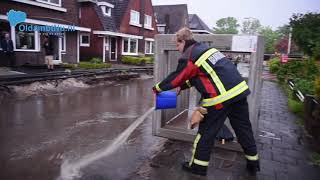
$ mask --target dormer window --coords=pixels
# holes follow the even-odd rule
[[[109,16],[111,16],[111,7],[105,6],[101,6],[102,11],[104,15]]]
[[[100,7],[102,11],[105,16],[111,16],[111,12],[113,7],[114,9],[114,5],[106,2],[99,2],[97,3],[99,7]]]

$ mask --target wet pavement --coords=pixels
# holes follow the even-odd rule
[[[263,81],[261,107],[259,119],[259,131],[256,140],[260,156],[261,170],[256,177],[249,176],[245,170],[246,162],[243,153],[216,148],[212,151],[207,177],[202,177],[184,172],[181,168],[181,162],[190,160],[192,143],[176,141],[168,141],[164,146],[161,152],[151,159],[146,161],[139,169],[136,176],[130,178],[136,180],[144,179],[161,180],[165,179],[174,180],[194,180],[198,179],[217,180],[246,180],[250,179],[269,180],[318,180],[320,177],[320,168],[312,165],[311,160],[313,153],[308,140],[304,132],[302,127],[297,124],[298,117],[289,112],[287,105],[287,98],[277,83],[267,81]]]
[[[152,105],[151,93],[152,79],[134,79],[136,80],[122,81],[117,83],[110,87],[103,86],[91,88],[69,90],[63,93],[51,94],[47,96],[32,96],[24,99],[14,98],[7,98],[2,101],[0,107],[1,111],[0,118],[0,180],[36,180],[57,179],[60,174],[60,167],[63,162],[80,159],[87,154],[100,150],[106,147],[134,121],[148,110]],[[106,157],[94,162],[81,170],[83,175],[77,179],[112,179],[125,179],[131,175],[140,164],[155,151],[159,148],[164,139],[151,136],[151,117],[148,117],[143,124],[136,129],[123,146],[120,147],[112,156]]]

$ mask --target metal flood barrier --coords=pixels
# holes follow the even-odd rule
[[[213,47],[228,55],[236,56],[241,59],[237,67],[242,76],[245,78],[248,83],[251,93],[248,98],[250,119],[255,137],[257,136],[258,126],[258,115],[260,106],[262,79],[262,70],[264,50],[264,42],[261,36],[224,35],[202,35],[195,35],[195,39],[199,42],[207,43],[209,47]],[[198,104],[201,95],[193,88],[190,89],[182,91],[178,97],[177,108],[175,109],[161,110],[156,110],[153,115],[152,130],[153,135],[177,140],[193,142],[197,131],[197,129],[189,129],[188,126],[193,110]],[[155,36],[155,56],[154,79],[155,83],[159,82],[176,69],[178,62],[178,60],[181,55],[176,49],[173,39],[174,35],[163,34]],[[230,125],[228,118],[225,123],[233,133],[235,138],[234,142],[229,142],[223,145],[217,141],[214,146],[237,151],[243,151],[237,141],[233,130]]]

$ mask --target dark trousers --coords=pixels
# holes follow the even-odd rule
[[[253,156],[257,155],[257,149],[253,134],[251,123],[249,119],[249,112],[247,100],[246,98],[239,101],[233,103],[229,105],[225,105],[223,109],[217,110],[213,107],[208,108],[208,114],[204,116],[203,121],[199,124],[199,128],[197,136],[194,142],[193,149],[193,155],[189,165],[197,166],[205,171],[207,167],[210,159],[210,155],[214,145],[214,141],[217,134],[220,129],[223,125],[227,117],[229,118],[231,125],[235,132],[238,140],[244,151],[247,156]]]

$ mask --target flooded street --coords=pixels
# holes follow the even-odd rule
[[[34,96],[23,99],[5,99],[0,106],[1,111],[0,118],[0,179],[5,180],[35,180],[58,179],[60,176],[60,171],[61,165],[65,162],[77,162],[83,157],[98,150],[102,150],[107,146],[137,119],[151,109],[152,103],[151,88],[154,80],[150,79],[138,79],[127,81],[121,81],[109,87],[103,86],[78,90],[69,90],[59,94],[44,96]],[[71,177],[73,179],[128,179],[130,175],[135,172],[140,163],[150,156],[163,143],[163,139],[151,136],[151,114],[146,119],[131,135],[124,144],[110,156],[100,158],[81,168],[81,172],[77,178]]]

